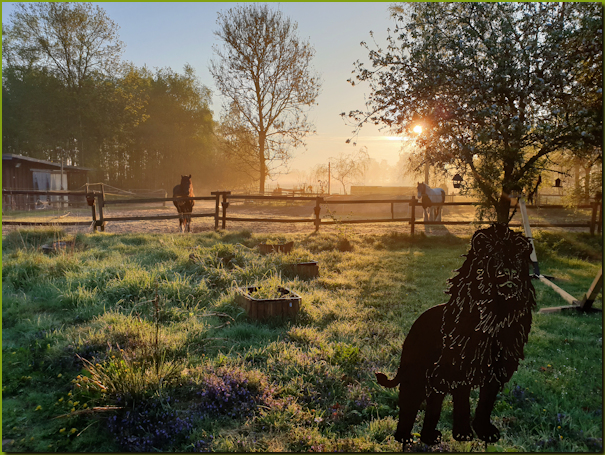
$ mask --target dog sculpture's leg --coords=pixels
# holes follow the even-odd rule
[[[491,414],[499,391],[499,383],[491,382],[481,387],[480,391],[479,400],[475,413],[475,416],[472,425],[478,438],[486,442],[494,442],[498,440],[500,436],[500,432],[490,421]]]
[[[433,391],[427,398],[425,416],[421,433],[421,441],[429,445],[437,444],[441,436],[441,432],[436,429],[437,424],[439,420],[441,411],[442,403],[445,395]]]
[[[460,386],[452,391],[454,409],[453,410],[453,428],[452,430],[453,438],[458,441],[468,441],[473,439],[473,433],[470,422],[470,388]]]
[[[418,410],[425,397],[424,390],[419,391],[404,381],[400,384],[399,403],[399,420],[395,434],[395,439],[404,445],[412,441],[412,437],[411,433]]]

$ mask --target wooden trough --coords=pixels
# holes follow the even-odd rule
[[[289,253],[292,249],[294,242],[290,242],[283,244],[260,244],[258,245],[260,253],[264,255],[264,254],[268,254],[274,252],[285,253]]]
[[[311,261],[307,262],[303,262],[289,265],[288,268],[291,274],[305,279],[312,278],[319,276],[319,269],[317,261]]]
[[[255,287],[248,287],[246,288],[239,288],[236,297],[236,301],[246,312],[251,319],[261,321],[269,319],[294,319],[300,308],[301,299],[299,295],[283,287],[278,287],[281,297],[273,299],[256,299],[250,295],[259,288]]]

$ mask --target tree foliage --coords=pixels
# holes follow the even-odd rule
[[[548,163],[549,155],[566,147],[579,150],[596,146],[602,155],[602,78],[602,7],[598,4],[576,3],[413,3],[391,9],[399,25],[389,36],[387,48],[368,49],[371,68],[358,61],[351,83],[368,82],[371,90],[365,109],[348,113],[357,131],[366,122],[388,126],[395,134],[409,135],[415,125],[422,124],[424,128],[417,140],[416,163],[421,166],[427,161],[443,171],[463,174],[469,192],[479,196],[494,211],[498,222],[508,222],[511,191],[531,186]]]
[[[80,88],[93,75],[112,75],[118,67],[123,46],[118,37],[118,26],[108,17],[103,9],[88,3],[18,3],[12,19],[12,25],[2,30],[7,39],[3,43],[3,57],[9,65],[27,68],[46,68],[71,88]]]
[[[85,3],[21,3],[16,5],[16,10],[9,25],[3,27],[3,69],[7,68],[11,84],[3,84],[3,88],[14,88],[19,79],[28,77],[37,96],[41,85],[56,84],[57,93],[48,93],[52,99],[45,100],[62,109],[58,113],[65,125],[59,138],[54,130],[55,147],[67,151],[68,158],[85,166],[98,166],[94,150],[100,145],[98,113],[107,111],[101,105],[105,100],[99,96],[104,80],[113,76],[118,69],[123,46],[117,35],[118,27],[100,7]],[[33,92],[23,94],[27,107],[31,107]],[[20,109],[23,117],[39,112]],[[44,120],[49,120],[48,107],[42,113]],[[37,74],[39,78],[31,78],[31,74]],[[34,103],[41,98],[33,98]]]
[[[250,164],[250,168],[257,173],[260,192],[264,192],[266,177],[271,176],[278,166],[287,163],[293,148],[303,145],[305,136],[314,132],[313,126],[308,120],[306,111],[315,101],[319,93],[320,81],[310,65],[315,50],[308,42],[300,39],[297,34],[297,24],[266,5],[252,4],[233,8],[224,13],[219,13],[216,35],[221,41],[221,45],[213,47],[217,58],[211,62],[210,69],[218,89],[226,99],[224,124],[226,150]]]
[[[3,153],[12,153],[56,161],[64,158],[70,164],[93,168],[90,181],[100,181],[124,188],[172,189],[182,173],[193,173],[195,187],[216,188],[227,171],[217,156],[209,89],[200,84],[192,68],[186,64],[181,74],[168,68],[152,71],[120,61],[122,44],[117,37],[117,25],[110,20],[101,8],[79,3],[39,3],[35,4],[20,4],[7,25],[3,26],[3,76],[2,80],[3,120]]]

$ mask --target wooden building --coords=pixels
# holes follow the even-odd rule
[[[12,190],[80,190],[88,181],[88,173],[91,169],[81,167],[64,165],[58,163],[12,154],[2,154],[2,169],[3,209],[29,210],[42,205],[55,202],[84,203],[83,197],[76,198],[71,196],[17,195],[6,194]]]

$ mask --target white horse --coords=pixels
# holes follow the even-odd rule
[[[417,187],[418,193],[418,198],[421,202],[423,209],[424,217],[424,221],[441,221],[441,206],[445,201],[445,191],[441,188],[431,188],[427,185],[423,183],[418,183]]]

